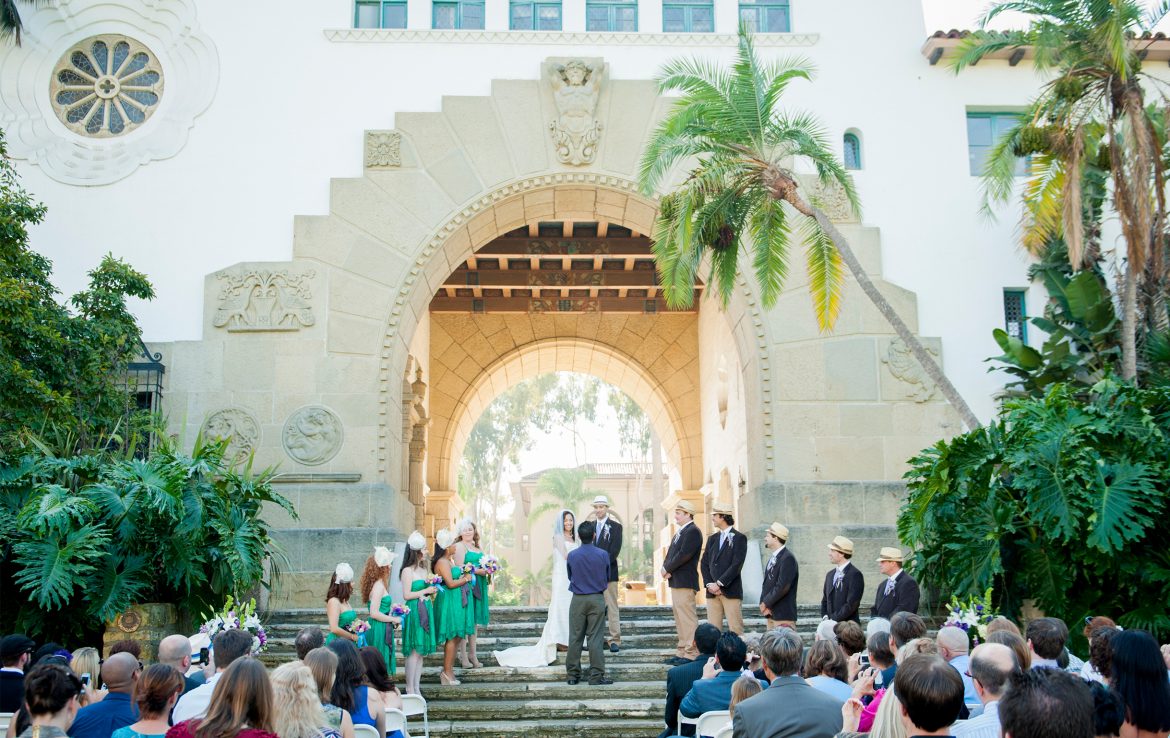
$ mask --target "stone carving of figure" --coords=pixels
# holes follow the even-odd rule
[[[331,411],[322,407],[306,407],[296,412],[289,420],[285,427],[283,438],[285,450],[293,459],[307,465],[316,465],[324,463],[333,457],[340,448],[342,437],[340,421]]]
[[[575,59],[563,64],[551,64],[549,74],[559,118],[549,124],[559,161],[574,166],[593,163],[602,126],[594,117],[600,93],[601,64],[590,65],[579,59]]]

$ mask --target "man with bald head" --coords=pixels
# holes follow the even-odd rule
[[[970,671],[976,694],[984,706],[982,714],[972,719],[958,722],[952,727],[951,734],[957,738],[1000,738],[999,701],[1004,693],[1011,675],[1019,669],[1014,652],[1007,646],[996,643],[982,643],[971,652]]]
[[[969,644],[969,638],[967,632],[955,626],[947,626],[939,629],[936,640],[940,656],[945,660],[959,673],[964,685],[964,705],[969,708],[978,706],[979,702],[970,673]]]
[[[198,687],[202,683],[186,676],[192,662],[192,646],[189,638],[180,634],[166,636],[158,645],[158,662],[164,664],[172,666],[178,670],[180,674],[184,675],[184,694]]]
[[[81,708],[68,731],[70,738],[109,738],[115,730],[137,722],[139,713],[132,699],[135,686],[141,672],[141,667],[137,659],[129,653],[124,652],[110,655],[102,664],[100,674],[101,681],[107,686],[108,694],[101,701]]]

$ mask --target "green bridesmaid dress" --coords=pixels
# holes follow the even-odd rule
[[[384,622],[371,618],[369,622],[370,628],[366,639],[368,644],[376,648],[381,654],[386,663],[390,676],[394,676],[396,669],[396,654],[394,646],[394,629],[391,623]],[[392,597],[388,594],[381,599],[378,609],[383,615],[390,615],[392,604]]]
[[[403,617],[402,636],[402,650],[404,657],[409,656],[413,651],[425,656],[434,652],[436,648],[436,626],[433,608],[430,597],[406,600],[406,604],[410,611]],[[411,591],[415,592],[423,590],[429,586],[426,581],[419,579],[412,582]]]
[[[468,612],[470,608],[470,586],[466,584],[454,589],[448,589],[444,586],[437,594],[434,610],[438,624],[436,639],[438,643],[443,643],[453,638],[460,638],[466,636],[471,630],[471,619]],[[467,604],[463,603],[466,597]]]
[[[357,612],[352,609],[339,613],[338,626],[343,630],[347,629],[357,618]],[[325,643],[328,644],[338,637],[332,633],[326,635]]]
[[[469,601],[470,607],[468,608],[471,618],[469,633],[473,633],[476,625],[489,625],[489,599],[488,576],[476,574],[475,581],[472,593],[473,600]],[[465,562],[469,563],[478,568],[484,556],[483,552],[466,551],[465,556]]]

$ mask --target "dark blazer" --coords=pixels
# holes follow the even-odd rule
[[[117,692],[111,692],[100,701],[82,708],[77,712],[76,717],[67,734],[73,738],[109,738],[116,729],[138,722],[138,711],[129,694]]]
[[[714,677],[695,681],[691,689],[684,698],[679,709],[686,718],[697,718],[705,712],[728,710],[730,703],[732,686],[744,672],[738,671],[718,671]],[[768,688],[767,682],[762,680],[760,686],[764,689]]]
[[[621,524],[611,517],[607,520],[606,536],[595,536],[594,545],[608,553],[611,561],[609,571],[609,582],[618,582],[618,559],[622,546],[623,529]]]
[[[879,583],[874,604],[870,609],[870,615],[889,619],[894,613],[904,611],[917,614],[920,600],[920,589],[915,579],[903,570],[896,578],[893,592],[887,597],[885,593],[887,579]]]
[[[841,704],[830,696],[817,690],[797,675],[776,677],[768,689],[736,705],[733,723],[733,735],[737,738],[832,738],[842,727]]]
[[[799,576],[799,568],[796,558],[786,546],[777,556],[776,562],[769,571],[765,563],[765,572],[760,601],[772,612],[771,619],[779,621],[797,621],[797,595]]]
[[[703,541],[702,533],[693,522],[680,529],[669,547],[662,567],[673,576],[667,581],[669,588],[687,588],[699,591],[698,563]]]
[[[859,608],[864,590],[864,578],[861,572],[850,561],[843,570],[843,580],[840,588],[834,588],[833,583],[836,567],[828,571],[825,578],[821,608],[821,615],[838,622],[849,620],[859,622]]]
[[[666,738],[677,734],[694,736],[694,725],[683,725],[681,733],[677,733],[677,715],[683,699],[690,690],[695,682],[701,679],[704,667],[707,661],[713,654],[701,654],[696,659],[688,663],[679,665],[672,668],[667,672],[666,687],[666,699],[664,719],[666,724],[666,728],[659,737]]]
[[[23,700],[24,689],[23,684],[24,675],[14,672],[0,672],[0,712],[15,713],[20,710]]]
[[[742,567],[746,559],[747,549],[747,536],[739,531],[733,530],[731,542],[724,550],[720,549],[721,532],[714,533],[708,538],[701,560],[701,571],[704,585],[719,582],[724,597],[732,599],[743,599],[742,583],[740,578]]]

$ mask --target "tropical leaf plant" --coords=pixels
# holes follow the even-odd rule
[[[826,130],[813,115],[784,108],[780,100],[791,82],[812,80],[813,68],[804,58],[765,62],[756,54],[750,33],[741,25],[735,59],[728,69],[701,59],[681,59],[668,62],[657,77],[659,92],[682,94],[651,136],[640,161],[639,182],[642,192],[651,197],[681,163],[692,167],[681,183],[661,196],[653,234],[653,252],[665,299],[672,309],[693,304],[696,280],[705,263],[710,265],[708,280],[716,297],[726,306],[741,269],[741,250],[750,263],[764,307],[774,306],[788,276],[793,249],[803,243],[809,287],[820,330],[830,331],[840,310],[847,267],[857,283],[891,325],[969,428],[979,427],[980,422],[935,361],[865,272],[848,242],[819,207],[817,196],[805,197],[794,169],[797,161],[810,164],[821,187],[842,193],[851,210],[860,216],[860,203],[851,178],[830,147]]]

